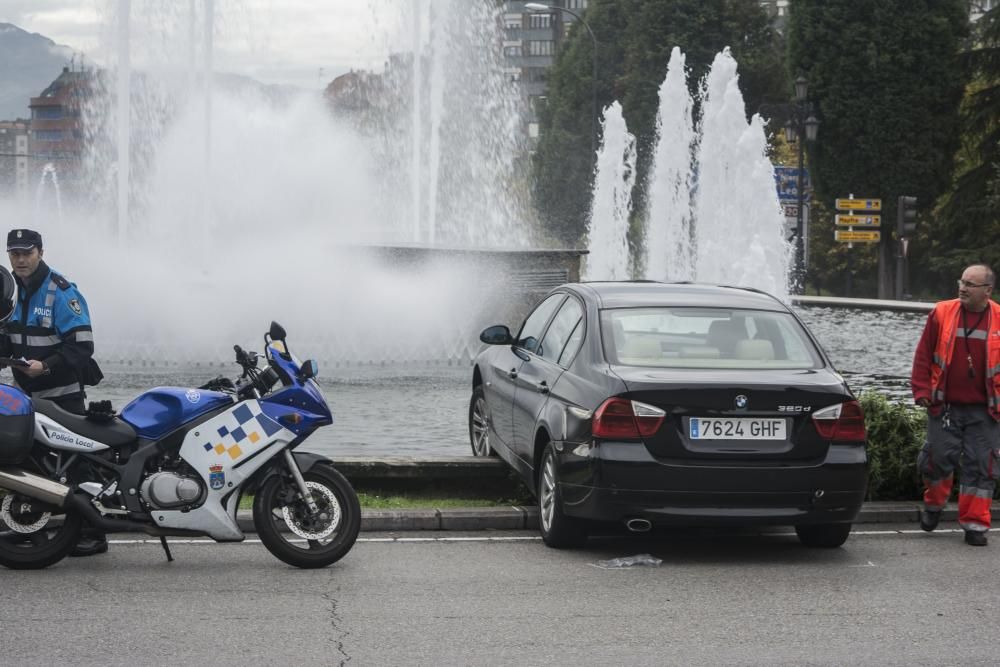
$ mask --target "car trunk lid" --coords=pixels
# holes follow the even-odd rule
[[[685,369],[656,369],[615,365],[612,369],[625,383],[627,391],[621,396],[666,410],[667,418],[655,434],[643,439],[650,453],[659,459],[699,461],[703,464],[759,461],[763,464],[781,460],[810,460],[824,458],[830,442],[818,434],[812,422],[812,414],[819,409],[853,399],[839,375],[827,369],[791,370],[749,370],[727,369],[722,373]]]

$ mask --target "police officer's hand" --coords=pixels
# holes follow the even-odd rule
[[[34,378],[48,373],[48,369],[42,361],[36,360],[29,360],[27,366],[20,369],[28,376]]]
[[[916,400],[916,404],[921,407],[925,408],[929,408],[931,404],[930,398],[923,397]]]

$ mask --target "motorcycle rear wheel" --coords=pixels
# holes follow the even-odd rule
[[[316,515],[312,515],[291,478],[284,476],[272,476],[258,491],[254,498],[253,509],[254,525],[263,544],[275,557],[290,565],[301,568],[321,568],[336,562],[349,552],[356,540],[360,530],[361,516],[360,504],[352,485],[330,465],[316,464],[302,476],[319,511]]]
[[[66,557],[77,543],[83,524],[82,518],[74,513],[57,514],[57,509],[23,495],[0,490],[0,505],[2,513],[0,520],[0,564],[8,568],[20,570],[42,569],[56,563]]]

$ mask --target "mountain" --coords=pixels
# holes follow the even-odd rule
[[[69,65],[73,50],[36,33],[30,33],[12,24],[0,22],[0,120],[10,120],[29,117],[29,102],[31,97],[38,96],[60,73],[63,67]]]

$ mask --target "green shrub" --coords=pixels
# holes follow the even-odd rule
[[[868,391],[861,394],[859,398],[865,413],[865,421],[868,439],[869,473],[868,500],[910,500],[917,501],[922,498],[922,484],[916,466],[917,456],[925,441],[926,425],[926,414],[924,410],[900,401],[888,399],[875,391]]]

